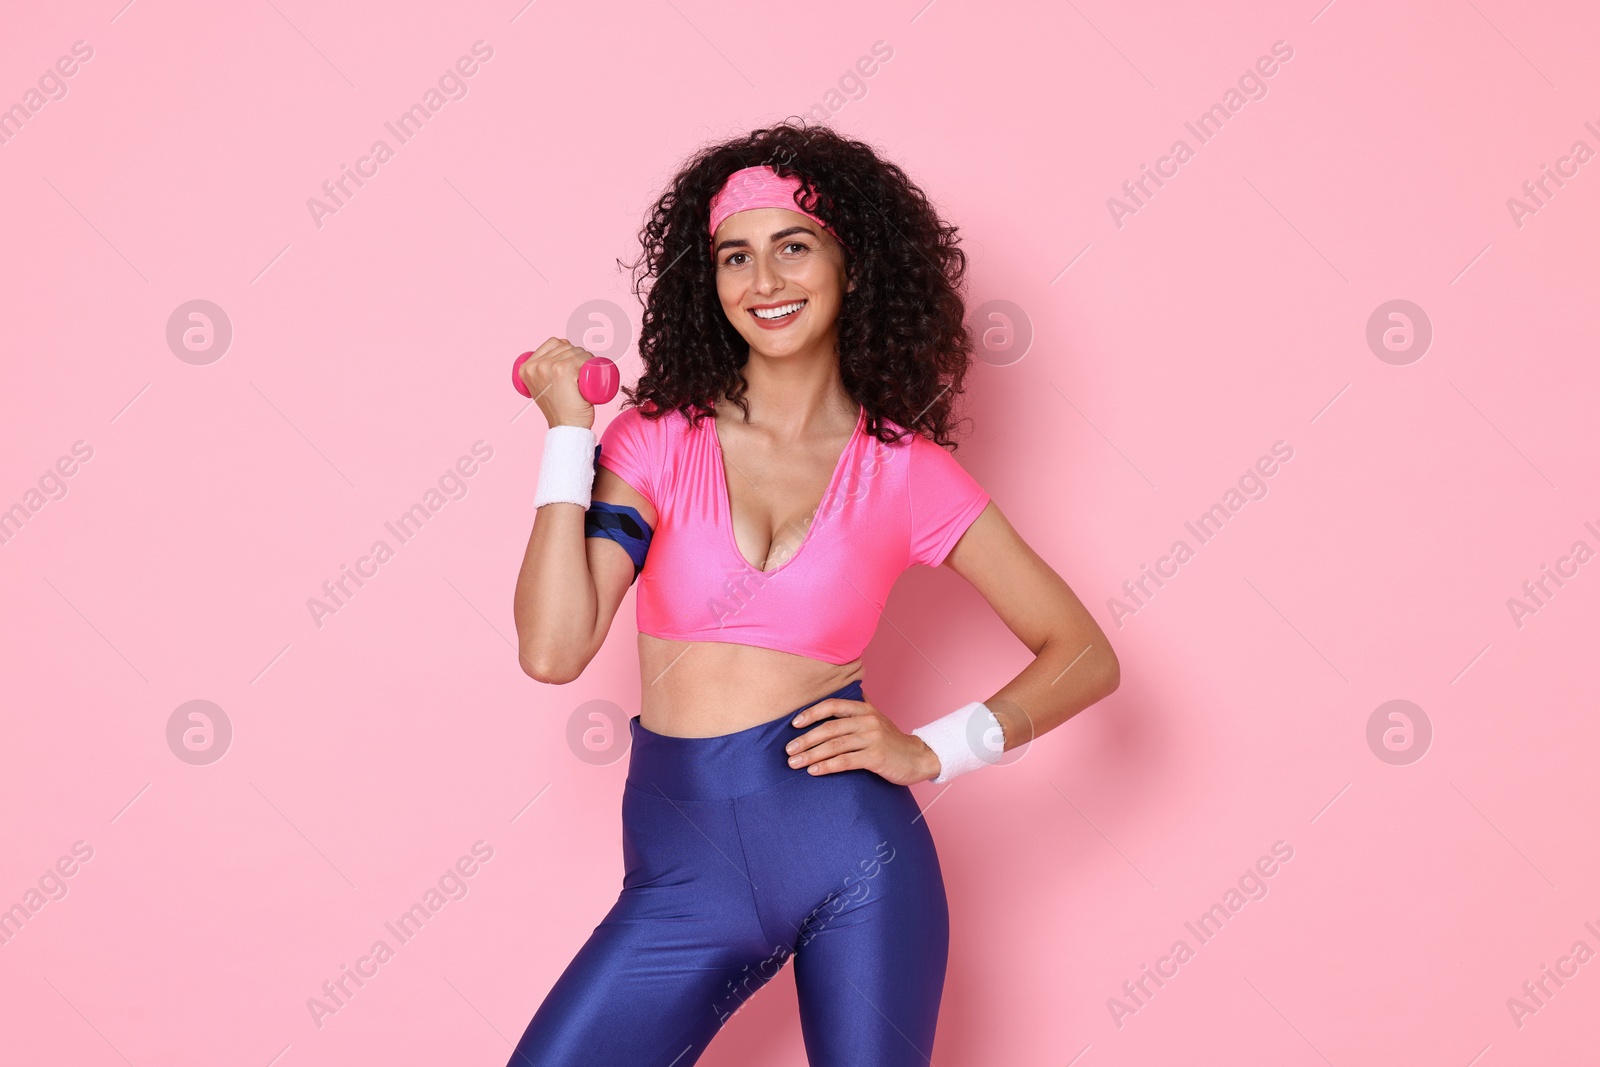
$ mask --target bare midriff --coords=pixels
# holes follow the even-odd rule
[[[864,677],[862,659],[839,665],[763,647],[722,642],[668,640],[641,633],[638,638],[641,679],[640,725],[653,732],[669,736],[708,737],[731,733],[768,722]]]

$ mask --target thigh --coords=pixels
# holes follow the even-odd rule
[[[795,976],[804,1039],[811,1067],[927,1065],[931,1057],[948,956],[949,926],[946,895],[934,843],[910,790],[864,770],[819,777],[805,786],[823,786],[829,777],[842,779],[821,789],[801,788],[822,802],[817,813],[834,830],[827,870],[850,872],[835,879],[802,923],[795,950]]]
[[[597,926],[544,998],[511,1056],[508,1067],[684,1067],[696,1062],[723,1023],[717,1004],[739,961],[713,943],[673,944],[662,939],[660,922],[634,920],[626,890],[604,922]]]
[[[736,829],[728,803],[673,801],[626,787],[623,803],[625,878],[617,901],[569,963],[538,1008],[507,1067],[687,1067],[695,1063],[727,1018],[769,977],[760,966],[766,950],[754,912],[749,878],[741,860]]]

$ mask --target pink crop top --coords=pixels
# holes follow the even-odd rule
[[[771,648],[841,665],[859,658],[872,638],[894,581],[912,564],[939,565],[991,498],[945,449],[917,433],[889,446],[867,433],[864,408],[801,543],[781,566],[764,572],[751,565],[739,551],[734,534],[721,451],[711,417],[696,427],[676,409],[654,422],[630,406],[618,413],[601,436],[599,465],[615,473],[649,501],[659,515],[638,580],[637,625],[639,632],[670,640],[727,642]]]

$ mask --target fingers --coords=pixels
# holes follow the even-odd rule
[[[862,732],[854,729],[847,723],[826,723],[788,743],[785,750],[791,758],[790,765],[796,765],[793,757],[808,757],[812,761],[820,756],[840,750],[840,741],[844,738],[854,738],[861,744],[869,743],[870,739]],[[857,743],[848,747],[860,747]]]
[[[870,743],[881,735],[880,725],[882,721],[879,717],[854,714],[848,716],[825,719],[814,728],[789,742],[785,750],[791,754],[803,752],[831,739],[846,735],[859,736],[864,743]],[[858,703],[850,700],[843,703]]]
[[[806,769],[812,774],[827,773],[866,765],[868,750],[881,739],[880,714],[869,701],[830,698],[818,702],[796,714],[791,723],[798,728],[817,722],[816,727],[786,744],[789,767]]]
[[[827,774],[866,766],[864,757],[852,752],[830,758],[808,766],[808,772],[815,775]]]
[[[528,359],[524,361],[519,373],[526,384],[533,388],[548,388],[548,382],[541,380],[540,370],[544,367],[560,358],[560,353],[570,346],[564,339],[551,337],[537,347]]]
[[[877,709],[868,701],[839,698],[829,698],[820,701],[801,711],[791,721],[792,725],[802,727],[811,723],[832,717],[843,718],[877,713]]]
[[[536,363],[548,366],[576,359],[582,362],[590,358],[591,354],[581,347],[573,344],[565,338],[551,337],[537,348],[526,363],[532,364]]]
[[[823,768],[831,767],[846,754],[858,752],[868,747],[868,741],[857,732],[833,737],[788,757],[789,766],[796,768],[805,767],[812,773],[824,773]]]
[[[592,355],[563,337],[549,337],[520,365],[519,374],[526,391],[544,413],[551,426],[564,425],[591,426],[595,409],[583,395],[579,382],[581,366]]]
[[[565,338],[550,337],[534,350],[534,356],[530,359],[541,359],[562,348],[571,346]]]

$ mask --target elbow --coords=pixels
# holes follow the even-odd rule
[[[1118,686],[1122,685],[1122,662],[1118,661],[1117,654],[1113,653],[1109,663],[1106,667],[1106,690],[1101,696],[1102,701],[1116,691]]]
[[[1114,652],[1108,650],[1101,672],[1100,700],[1109,696],[1117,690],[1120,684],[1120,662]]]
[[[524,646],[519,651],[519,663],[524,673],[534,680],[545,684],[564,685],[576,680],[582,674],[583,664],[575,664],[550,655],[545,650],[535,649]]]

